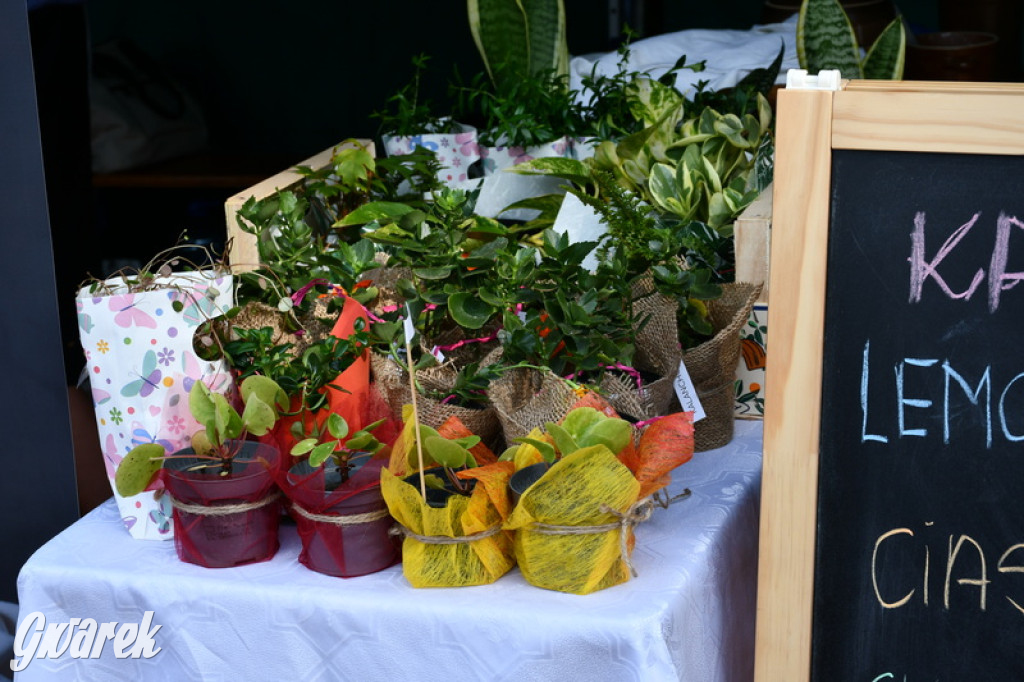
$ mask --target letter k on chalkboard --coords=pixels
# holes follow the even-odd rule
[[[773,344],[767,374],[756,662],[757,682],[1024,680],[1024,285],[1024,157],[1024,85],[851,81],[836,91],[785,90],[779,93],[771,270]]]

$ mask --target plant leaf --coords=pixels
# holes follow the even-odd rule
[[[866,55],[863,65],[863,76],[867,79],[900,80],[903,76],[905,61],[906,39],[906,33],[902,18],[898,15],[883,31],[875,41]]]
[[[142,493],[162,466],[165,450],[162,445],[155,443],[147,443],[136,446],[124,457],[118,467],[115,477],[115,486],[119,494],[124,497],[128,497]]]
[[[481,298],[469,292],[459,292],[449,296],[448,301],[449,313],[454,321],[461,326],[468,329],[479,329],[495,314],[496,310]]]
[[[838,69],[844,78],[862,78],[859,48],[851,23],[838,0],[804,0],[799,13],[797,28],[797,45],[798,57],[801,67],[815,74],[824,69]]]

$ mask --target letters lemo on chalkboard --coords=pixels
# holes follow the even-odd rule
[[[915,424],[913,414],[918,411],[935,411],[940,417],[930,421],[942,423],[942,443],[949,444],[956,421],[950,395],[960,395],[983,415],[986,450],[992,448],[994,436],[1010,443],[1024,441],[1024,431],[1011,427],[1007,402],[1018,402],[1024,391],[1024,370],[1008,377],[994,377],[988,364],[980,375],[966,377],[945,357],[905,357],[888,367],[871,366],[871,339],[864,341],[860,384],[861,442],[889,443],[892,438],[928,437],[927,429]],[[951,590],[967,586],[977,591],[974,607],[983,612],[990,606],[990,590],[999,574],[1024,573],[1024,542],[1012,542],[997,556],[988,556],[979,542],[966,533],[948,532],[945,546],[934,549],[910,527],[895,527],[881,534],[875,542],[871,556],[872,587],[879,606],[895,610],[917,599],[925,606],[936,605],[951,609]],[[1011,232],[1024,230],[1024,222],[1002,211],[994,220],[991,258],[974,272],[967,286],[955,290],[943,273],[942,263],[975,257],[977,252],[958,253],[957,248],[972,231],[986,229],[978,224],[983,214],[978,211],[948,236],[929,258],[927,212],[918,210],[914,218],[909,258],[909,304],[926,305],[928,295],[965,303],[978,293],[984,282],[989,314],[997,313],[1004,293],[1024,279],[1024,272],[1007,272]],[[917,579],[902,580],[906,589],[887,593],[880,586],[881,576],[892,569],[878,558],[885,551],[918,569]],[[915,381],[923,374],[940,374],[943,400],[940,405],[915,393]],[[879,410],[879,403],[896,408],[896,419],[888,415],[878,422],[896,425],[892,433],[876,433],[871,427],[872,409]],[[887,399],[870,401],[872,380],[890,382],[892,394]],[[1024,588],[1001,596],[1024,617]],[[931,595],[931,575],[941,575],[941,595]],[[927,521],[922,525],[931,529],[935,522]]]

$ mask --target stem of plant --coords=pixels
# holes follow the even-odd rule
[[[424,473],[424,465],[422,445],[422,440],[419,426],[418,413],[417,393],[415,381],[415,369],[411,361],[412,355],[410,334],[406,334],[405,340],[407,357],[410,359],[408,371],[409,371],[411,395],[412,413],[414,428],[418,462],[420,490],[425,504],[426,502],[426,489]]]

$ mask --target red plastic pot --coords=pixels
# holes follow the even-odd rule
[[[374,573],[397,563],[400,558],[400,548],[397,539],[388,533],[393,524],[380,491],[380,469],[387,463],[381,460],[371,460],[362,466],[344,483],[334,490],[325,490],[325,472],[321,467],[306,474],[288,472],[279,483],[291,503],[291,515],[295,520],[302,546],[298,561],[312,570],[328,575],[346,578]]]
[[[280,461],[279,450],[271,445],[246,441],[229,476],[219,476],[219,467],[211,467],[202,471],[184,471],[199,460],[172,459],[166,460],[163,477],[166,489],[173,499],[174,542],[180,560],[210,568],[229,567],[270,560],[279,548],[278,528],[281,515],[280,495],[274,481],[274,469]]]

